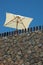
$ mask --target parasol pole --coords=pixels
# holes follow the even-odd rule
[[[18,35],[18,22],[19,24],[18,19],[16,25],[16,31]]]

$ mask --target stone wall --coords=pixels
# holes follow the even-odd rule
[[[0,37],[0,65],[43,65],[43,31],[36,31],[38,32],[27,33],[23,33],[19,35],[13,35],[2,37]]]

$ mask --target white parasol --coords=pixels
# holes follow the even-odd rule
[[[32,21],[34,19],[32,18],[31,18],[23,16],[13,14],[9,13],[6,13],[6,20],[4,24],[5,27],[7,27],[19,29],[25,29],[26,28],[27,29]]]

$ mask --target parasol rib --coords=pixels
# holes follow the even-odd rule
[[[17,18],[15,18],[11,20],[7,23],[6,24],[6,25],[11,22],[15,19]]]
[[[24,27],[25,28],[26,28],[24,24],[23,23],[22,21],[21,23]]]

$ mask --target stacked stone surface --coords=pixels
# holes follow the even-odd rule
[[[13,35],[10,36],[0,37],[0,65],[43,65],[43,32],[41,31],[37,31],[39,32],[25,33],[19,35],[13,36],[15,35],[11,36]]]

